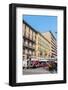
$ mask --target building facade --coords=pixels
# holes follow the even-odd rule
[[[36,31],[24,21],[23,22],[23,56],[27,57],[25,58],[27,59],[31,56],[35,56],[35,52],[36,44]],[[24,58],[25,57],[23,57],[23,58]]]
[[[50,32],[43,33],[43,36],[50,42],[49,46],[50,44],[50,52],[49,53],[51,54],[49,54],[51,58],[55,58],[57,55],[57,41],[53,34],[51,33],[53,32],[48,31]]]
[[[50,49],[48,40],[44,37],[43,36],[42,34],[38,33],[37,32],[36,39],[36,57],[49,58],[49,53]]]
[[[45,58],[53,58],[57,56],[57,43],[56,39],[52,33],[51,32],[47,32],[43,33],[43,34],[37,31],[33,28],[27,23],[24,21],[23,22],[23,60],[25,56],[26,58],[27,59],[32,56],[40,57]]]

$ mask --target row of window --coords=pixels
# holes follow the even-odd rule
[[[31,46],[29,47],[35,48],[35,44],[31,42],[27,41],[29,40],[24,40],[23,38],[23,45],[26,46]]]
[[[55,44],[51,43],[51,45],[53,48],[57,49],[57,44]]]
[[[51,46],[52,49],[58,51],[56,50],[58,49],[53,46]]]
[[[57,54],[57,51],[56,50],[52,50],[53,53]]]
[[[54,41],[56,41],[56,39],[51,32],[51,39]]]
[[[52,40],[51,39],[51,43],[55,45],[57,45],[57,42]]]
[[[31,39],[32,41],[32,38],[35,42],[36,38],[36,33],[27,26],[24,24],[25,25],[24,32],[24,36],[26,36],[26,37]]]
[[[49,48],[49,44],[48,46],[47,41],[44,40],[46,39],[40,39],[39,37],[39,42],[37,43],[41,46],[40,47],[46,48],[44,49]]]
[[[24,50],[23,48],[23,54],[26,54],[35,55],[35,52],[31,50],[25,48]]]

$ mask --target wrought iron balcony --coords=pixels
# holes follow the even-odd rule
[[[33,46],[28,45],[30,44],[23,44],[23,47],[33,50],[35,50],[35,47]]]

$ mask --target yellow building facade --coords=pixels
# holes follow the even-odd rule
[[[46,38],[44,38],[42,34],[38,33],[36,35],[36,57],[49,58],[49,52],[50,50],[49,43]]]
[[[31,57],[29,56],[34,56],[47,59],[53,57],[57,56],[57,42],[55,38],[51,32],[47,32],[43,33],[43,34],[39,32],[33,28],[27,23],[24,21],[23,22],[23,55],[27,57],[25,58]]]
[[[51,58],[55,58],[57,55],[57,41],[53,34],[51,33],[53,32],[48,31],[50,32],[47,32],[43,33],[43,36],[50,42],[49,47],[50,45],[50,56]]]

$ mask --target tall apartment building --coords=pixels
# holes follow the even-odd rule
[[[58,56],[57,55],[57,43],[56,39],[52,33],[51,32],[47,32],[42,34],[41,33],[37,31],[33,28],[27,23],[24,21],[23,22],[23,56],[26,56],[26,58],[30,58],[28,57],[33,56],[45,58],[50,58]]]
[[[31,56],[35,56],[35,52],[36,42],[36,34],[37,32],[29,25],[24,21],[23,22],[23,57],[25,54],[26,58],[29,58]]]
[[[49,46],[50,44],[50,56],[51,58],[55,58],[57,55],[57,41],[53,34],[51,33],[53,32],[48,31],[50,32],[47,32],[43,33],[43,36],[50,42]]]
[[[38,32],[36,36],[36,57],[49,58],[49,55],[50,49],[48,40],[40,33]]]

